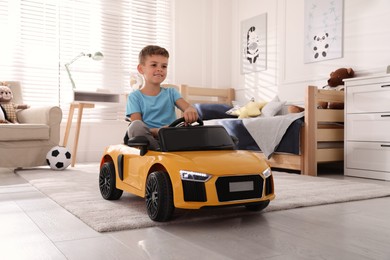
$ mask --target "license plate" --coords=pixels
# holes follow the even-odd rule
[[[254,182],[252,181],[246,181],[242,182],[230,182],[229,185],[229,192],[236,192],[249,191],[253,191],[254,189]]]

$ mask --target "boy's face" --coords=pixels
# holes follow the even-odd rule
[[[169,59],[165,57],[160,55],[152,55],[146,57],[144,64],[139,64],[137,68],[138,68],[139,73],[143,75],[147,84],[161,84],[165,79],[167,75],[168,60]]]

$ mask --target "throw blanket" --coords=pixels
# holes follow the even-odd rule
[[[266,157],[269,159],[275,151],[287,129],[295,120],[304,116],[304,112],[299,113],[294,113],[283,115],[271,117],[259,117],[253,118],[243,119],[243,123],[250,134]]]

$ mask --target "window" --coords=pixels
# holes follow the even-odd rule
[[[116,93],[127,93],[131,91],[129,85],[129,72],[135,72],[138,61],[138,54],[142,47],[148,44],[157,44],[170,50],[172,33],[171,28],[171,0],[44,0],[0,0],[0,27],[3,37],[0,50],[0,62],[1,80],[12,80],[21,81],[23,88],[24,102],[32,106],[49,105],[60,105],[66,118],[69,105],[73,97],[72,86],[64,66],[81,53],[93,53],[100,50],[104,55],[104,60],[96,61],[82,56],[69,66],[77,89],[95,91],[99,89]],[[82,120],[113,120],[124,116],[125,105],[123,104],[113,105],[86,110]]]

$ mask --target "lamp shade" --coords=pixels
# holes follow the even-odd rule
[[[104,56],[103,55],[101,52],[96,52],[92,54],[93,53],[84,54],[86,53],[82,52],[78,55],[68,63],[65,64],[65,67],[68,74],[70,80],[72,84],[72,88],[75,89],[75,84],[73,79],[69,68],[71,64],[81,57],[86,56],[93,59],[93,60],[98,61],[102,60]]]
[[[86,55],[90,57],[94,60],[99,61],[103,59],[104,57],[102,53],[100,52],[96,52],[92,54],[91,54]]]

